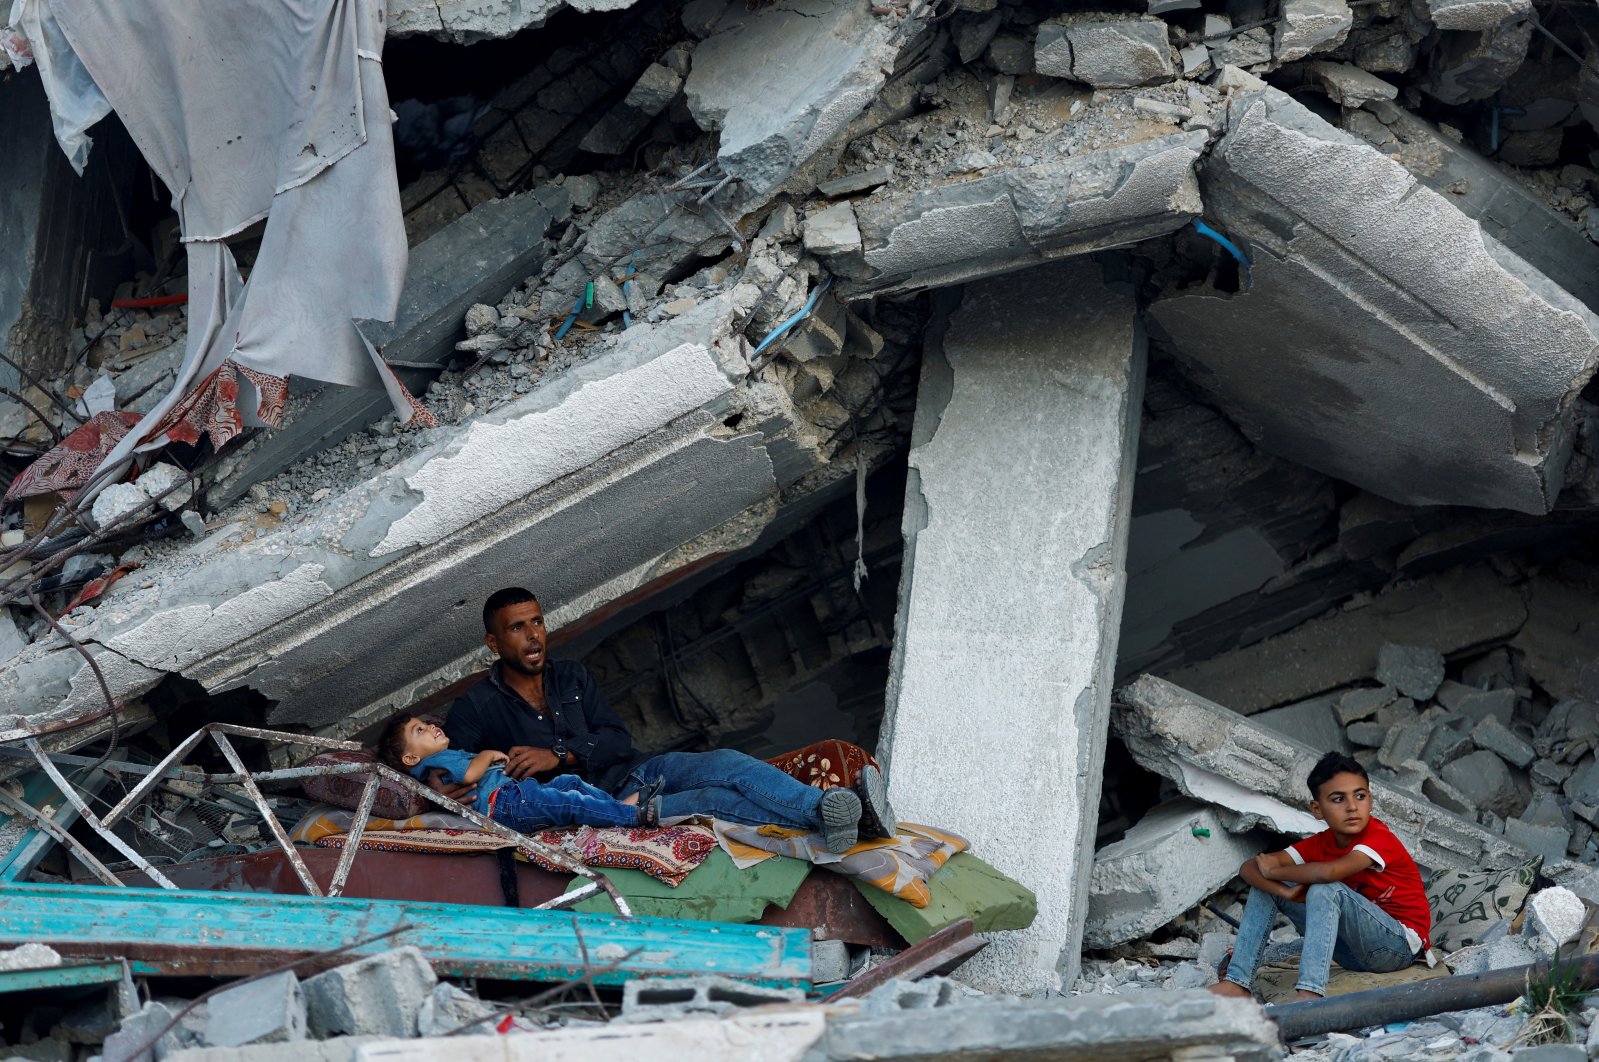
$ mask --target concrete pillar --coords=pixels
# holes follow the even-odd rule
[[[1094,844],[1110,695],[1125,583],[1125,558],[1146,350],[1132,295],[1106,283],[1094,260],[1076,259],[967,285],[944,326],[929,330],[913,434],[904,522],[906,553],[881,750],[889,765],[891,799],[900,818],[952,828],[970,839],[977,854],[1036,892],[1039,916],[1029,930],[1000,934],[959,975],[977,984],[1021,993],[1069,986],[1077,974]]]

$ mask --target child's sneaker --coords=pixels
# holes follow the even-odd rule
[[[876,766],[866,765],[857,775],[853,789],[861,801],[862,809],[859,826],[859,836],[864,839],[890,839],[896,835],[897,823],[886,794],[886,784],[880,771]]]
[[[835,788],[824,792],[818,809],[823,847],[828,851],[838,854],[842,854],[857,843],[859,826],[862,815],[862,801],[851,789]]]

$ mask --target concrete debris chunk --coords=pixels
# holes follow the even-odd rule
[[[1439,702],[1446,707],[1471,719],[1474,726],[1488,717],[1495,718],[1501,725],[1509,726],[1517,699],[1516,691],[1509,688],[1490,690],[1473,689],[1454,682],[1445,682],[1440,687],[1436,695]]]
[[[1440,773],[1444,780],[1463,794],[1478,809],[1492,812],[1503,818],[1508,818],[1520,809],[1522,799],[1506,764],[1499,756],[1487,751],[1478,751],[1463,757],[1445,766]]]
[[[1512,19],[1523,19],[1533,13],[1532,0],[1426,0],[1427,15],[1439,29],[1461,31],[1484,31],[1493,29]]]
[[[475,303],[465,313],[464,324],[469,337],[480,336],[494,331],[500,320],[499,311],[493,306],[481,303]]]
[[[1445,663],[1441,652],[1430,647],[1406,646],[1387,643],[1379,649],[1375,678],[1380,682],[1394,687],[1401,693],[1416,700],[1427,700],[1433,696],[1444,678]]]
[[[795,1003],[804,1000],[804,990],[769,988],[715,976],[684,978],[633,978],[623,985],[622,1020],[630,1022],[670,1021],[688,1017],[709,1015],[720,1016],[743,1008],[778,1003]]]
[[[657,115],[669,105],[683,86],[683,75],[659,62],[648,66],[624,99],[625,104],[650,117]]]
[[[96,526],[103,528],[119,518],[133,512],[148,503],[150,497],[136,483],[115,483],[106,487],[96,496],[91,508],[91,517]]]
[[[1252,721],[1164,680],[1146,674],[1120,689],[1120,700],[1127,707],[1112,714],[1112,726],[1139,765],[1172,780],[1187,793],[1195,770],[1225,777],[1247,789],[1302,808],[1305,778],[1322,752],[1254,725]],[[1377,813],[1392,827],[1423,866],[1475,869],[1512,866],[1525,858],[1525,850],[1488,830],[1373,777],[1372,788]],[[1491,760],[1508,779],[1508,768],[1492,753],[1476,753]]]
[[[724,172],[739,178],[756,194],[772,190],[847,126],[878,93],[896,56],[893,21],[876,18],[867,5],[841,0],[813,0],[801,10],[778,5],[728,9],[711,36],[697,46],[685,87],[689,109],[703,129],[719,131],[718,159]]]
[[[1274,45],[1276,59],[1283,63],[1294,61],[1314,52],[1329,51],[1343,43],[1353,23],[1352,11],[1344,0],[1281,0],[1281,21],[1278,25]]]
[[[49,968],[60,966],[63,961],[61,955],[48,945],[30,942],[11,949],[0,951],[0,970],[9,971]]]
[[[1267,849],[1270,838],[1264,832],[1229,833],[1215,811],[1186,798],[1167,802],[1151,810],[1118,841],[1099,850],[1094,857],[1083,942],[1085,947],[1105,948],[1144,937],[1201,901],[1237,875],[1240,864]]]
[[[859,251],[862,244],[861,232],[858,226],[854,207],[849,201],[841,201],[808,216],[804,221],[803,238],[805,249],[824,258]]]
[[[1512,817],[1505,820],[1504,834],[1507,839],[1526,848],[1530,852],[1542,856],[1546,866],[1564,860],[1573,835],[1570,829],[1531,822],[1519,817]]]
[[[1534,948],[1542,954],[1551,954],[1562,945],[1576,937],[1587,917],[1587,908],[1582,900],[1567,888],[1555,886],[1533,894],[1526,903],[1527,916],[1523,926],[1523,937],[1535,942]]]
[[[134,483],[150,499],[160,498],[160,506],[168,512],[175,512],[187,503],[193,497],[193,487],[178,486],[191,480],[187,472],[172,464],[162,462],[151,465]]]
[[[1511,766],[1524,769],[1531,764],[1536,755],[1531,745],[1510,730],[1494,716],[1487,716],[1472,729],[1471,736],[1478,748],[1493,752]]]
[[[888,183],[893,179],[894,173],[892,165],[882,164],[863,171],[818,184],[815,189],[822,197],[835,198],[854,194],[872,189]]]
[[[207,1045],[219,1047],[239,1047],[247,1044],[287,1042],[305,1040],[307,1032],[307,1015],[298,980],[292,971],[285,971],[262,979],[226,989],[211,998],[208,1004],[204,1040]]]
[[[1132,87],[1167,83],[1176,77],[1166,23],[1154,17],[1120,18],[1101,15],[1068,15],[1049,19],[1040,25],[1035,45],[1034,64],[1037,73],[1081,81],[1097,88]]]
[[[1352,64],[1318,61],[1307,64],[1307,70],[1327,91],[1330,98],[1346,108],[1357,108],[1372,100],[1394,100],[1398,93],[1397,87]]]
[[[492,1035],[496,1032],[494,1022],[481,1022],[477,1020],[494,1012],[494,1007],[452,983],[440,981],[423,1003],[418,1015],[418,1034],[423,1037],[448,1035],[463,1027],[476,1022],[465,1034],[476,1035]]]
[[[302,986],[308,1013],[309,1031],[318,1038],[341,1035],[417,1036],[419,1012],[437,983],[437,976],[418,948],[409,945],[339,966],[305,981]]]
[[[1340,725],[1347,726],[1352,723],[1371,718],[1382,708],[1393,702],[1398,694],[1390,685],[1373,688],[1351,690],[1339,696],[1334,706],[1334,713]]]

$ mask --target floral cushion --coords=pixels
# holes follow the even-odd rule
[[[302,788],[311,799],[352,811],[357,808],[369,775],[364,772],[360,773],[311,777],[304,780]],[[396,784],[387,777],[379,781],[372,813],[375,817],[398,820],[408,819],[432,810],[436,810],[436,806]],[[319,766],[374,762],[374,756],[368,751],[332,750],[320,754],[307,761],[306,766]]]
[[[1541,855],[1509,869],[1487,871],[1443,870],[1436,872],[1425,887],[1432,913],[1431,945],[1448,953],[1476,943],[1480,934],[1501,919],[1512,919],[1519,913],[1532,886],[1543,861]]]

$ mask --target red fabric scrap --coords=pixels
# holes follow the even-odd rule
[[[101,462],[142,418],[138,413],[108,411],[98,413],[27,467],[10,483],[3,500],[8,502],[21,498],[56,492],[68,500],[87,483]]]
[[[69,613],[76,608],[100,597],[113,585],[129,572],[138,568],[139,564],[130,562],[120,564],[84,585],[68,604],[62,610],[61,615]]]

